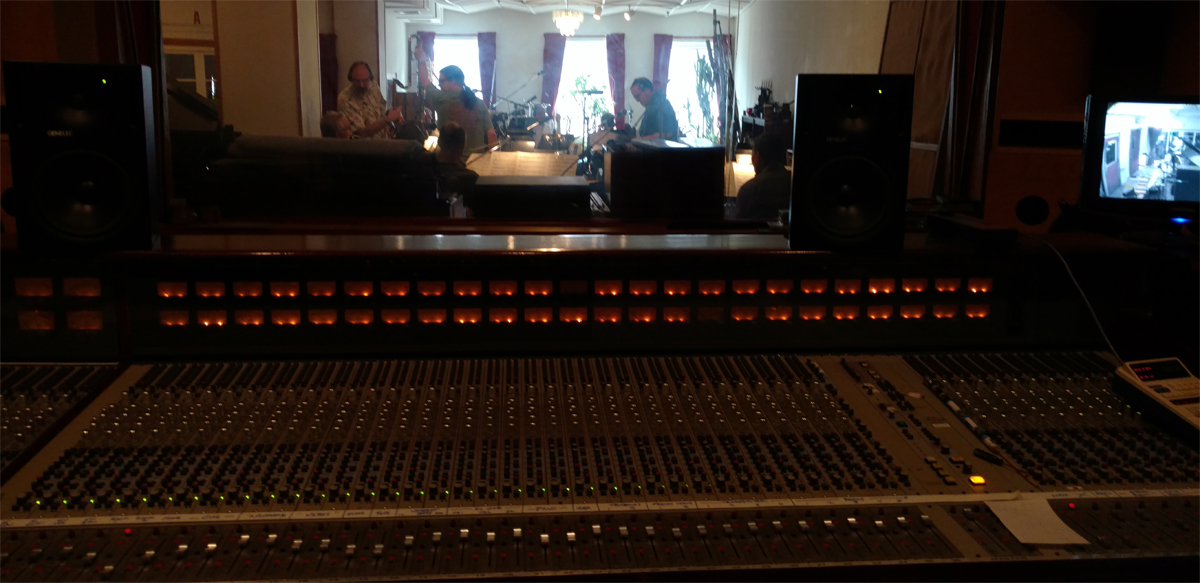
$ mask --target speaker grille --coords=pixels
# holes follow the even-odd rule
[[[871,234],[891,213],[893,189],[885,171],[872,161],[862,156],[849,155],[830,160],[813,174],[809,184],[811,196],[807,198],[811,220],[830,236],[852,239]]]
[[[136,195],[129,176],[119,163],[105,155],[91,151],[76,150],[61,153],[49,159],[38,169],[32,191],[33,202],[46,227],[67,238],[81,240],[105,238],[123,221],[127,220]]]

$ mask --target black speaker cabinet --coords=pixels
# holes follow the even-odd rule
[[[5,209],[16,217],[19,248],[24,252],[55,253],[83,253],[119,249],[150,249],[158,201],[151,74],[149,67],[132,65],[3,62],[14,189],[4,196]]]
[[[868,252],[897,251],[903,244],[913,98],[913,77],[909,75],[826,75],[797,75],[792,196],[790,210],[790,248],[800,250],[822,250]]]

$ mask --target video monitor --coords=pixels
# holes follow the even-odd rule
[[[1200,98],[1181,98],[1166,100],[1100,98],[1092,95],[1088,100],[1085,171],[1083,189],[1084,206],[1136,216],[1160,216],[1194,221],[1200,201]]]

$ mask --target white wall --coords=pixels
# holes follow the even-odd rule
[[[386,79],[399,79],[404,85],[409,85],[408,74],[408,66],[407,35],[408,25],[399,15],[385,16],[385,30],[384,39],[386,60],[382,68],[386,70],[382,77]]]
[[[162,27],[163,38],[175,39],[213,40],[212,0],[171,0],[160,3],[160,15]],[[196,24],[198,15],[200,23]]]
[[[332,2],[334,32],[337,36],[337,48],[339,91],[349,85],[347,78],[350,64],[357,61],[367,61],[379,82],[385,77],[380,73],[379,58],[378,10],[381,3],[373,0],[336,0]],[[386,84],[380,82],[381,88]]]
[[[440,35],[457,35],[496,32],[497,55],[496,78],[497,96],[507,96],[543,68],[544,33],[557,32],[549,13],[533,14],[504,9],[497,9],[473,15],[445,11],[443,26],[411,25],[409,34],[419,31],[431,31]],[[633,120],[642,114],[642,107],[634,101],[628,90],[629,82],[638,77],[652,78],[654,34],[710,38],[713,32],[712,14],[692,14],[664,17],[638,13],[628,23],[614,10],[613,14],[597,21],[587,14],[577,36],[602,36],[612,33],[624,33],[626,54],[626,106],[634,109]],[[536,78],[512,98],[519,101],[541,94],[541,78]],[[731,33],[729,20],[721,18],[722,31]]]
[[[296,136],[301,135],[297,67],[296,4],[292,2],[261,0],[216,0],[216,14],[221,73],[224,90],[221,99],[225,124],[233,124],[237,131],[254,134]]]
[[[756,105],[758,93],[756,89],[765,78],[773,80],[774,100],[783,103],[793,100],[795,76],[801,73],[877,74],[890,3],[886,0],[855,1],[851,0],[824,1],[816,0],[758,0],[743,10],[738,21],[738,33],[735,48],[735,82],[739,110]]]

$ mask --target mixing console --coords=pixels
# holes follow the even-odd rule
[[[1043,352],[908,356],[800,356],[792,354],[657,357],[476,359],[160,364],[131,366],[10,480],[1,493],[3,580],[192,580],[388,578],[794,566],[1129,556],[1188,557],[1196,553],[1198,460],[1194,445],[1155,429],[1111,390],[1113,364],[1100,354]],[[989,501],[1050,500],[1049,513],[1063,520],[1090,544],[1023,544],[988,507]]]
[[[5,480],[27,456],[33,446],[51,435],[56,426],[78,413],[80,407],[106,387],[115,377],[118,367],[114,365],[32,365],[3,365],[0,369],[0,386],[4,387],[0,395],[0,472]]]

